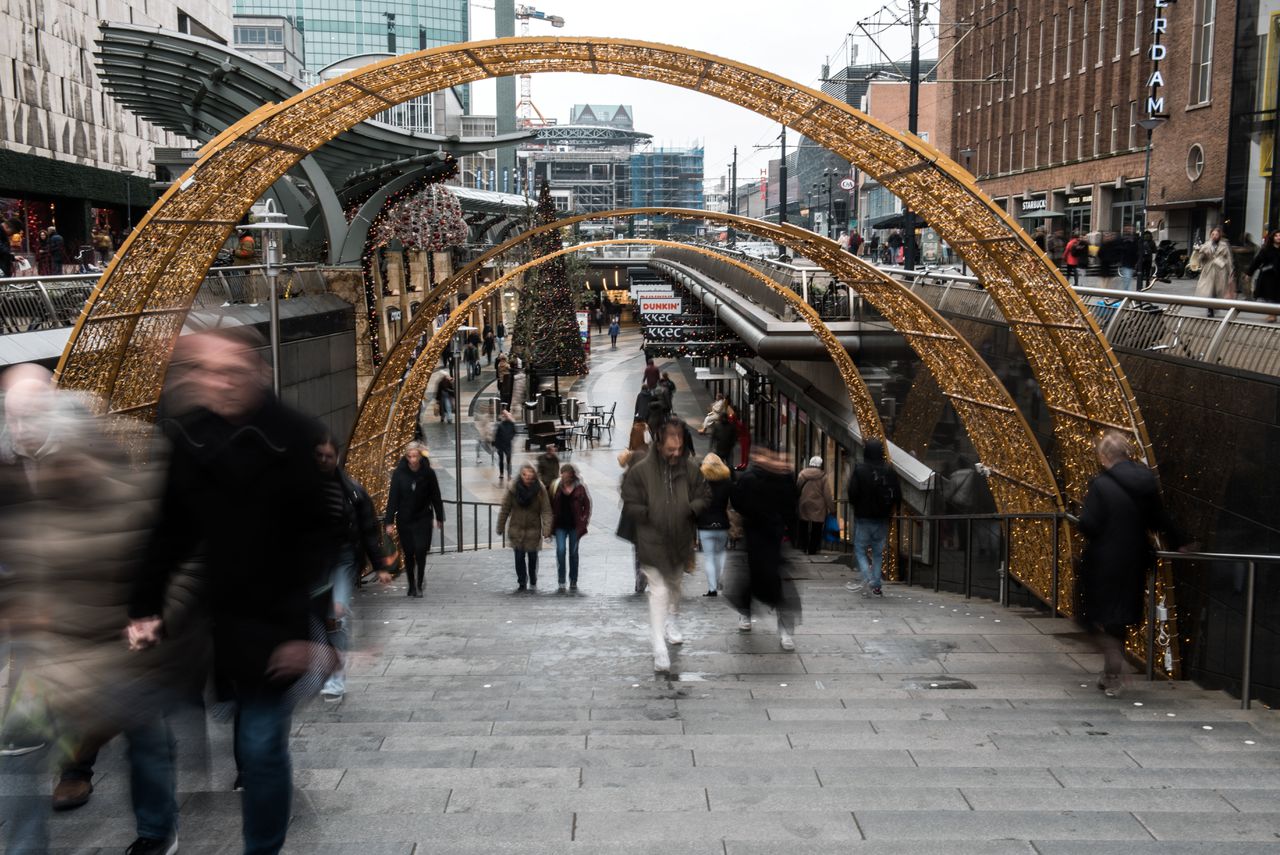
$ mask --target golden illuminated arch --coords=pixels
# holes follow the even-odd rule
[[[385,360],[366,393],[353,428],[345,463],[347,470],[368,489],[378,507],[387,487],[387,475],[398,459],[405,444],[413,438],[418,409],[434,369],[452,332],[436,331],[418,358],[411,358],[418,341],[432,329],[434,320],[463,282],[483,264],[483,255],[431,291]],[[843,380],[858,427],[866,437],[887,439],[874,400],[848,353],[813,308],[794,293],[748,265],[707,248],[663,240],[615,238],[584,243],[554,251],[513,268],[469,296],[459,307],[475,305],[474,294],[489,294],[522,273],[561,256],[597,247],[638,244],[688,249],[732,263],[783,297],[799,314],[825,346]],[[528,232],[500,246],[508,249],[564,222],[560,221]]]
[[[431,291],[371,382],[353,428],[347,460],[347,469],[375,494],[382,489],[403,445],[413,437],[420,402],[444,345],[413,360],[418,342],[431,331],[436,316],[456,291],[488,262],[527,243],[538,234],[588,220],[652,214],[693,219],[709,219],[777,242],[807,257],[822,256],[822,266],[862,295],[901,332],[935,378],[965,425],[982,461],[990,470],[989,482],[998,511],[1013,514],[1051,514],[1063,510],[1053,474],[1031,431],[1002,384],[967,341],[921,299],[871,265],[840,250],[836,243],[799,228],[769,224],[740,216],[683,209],[620,209],[570,217],[537,227],[491,249]],[[531,268],[561,254],[602,245],[641,243],[689,249],[736,265],[782,295],[820,335],[840,370],[861,425],[867,390],[848,357],[812,309],[794,293],[741,262],[704,247],[643,239],[614,239],[580,245],[530,262],[519,269]],[[1053,542],[1052,522],[1045,519],[1021,521],[1013,526],[1010,550],[1015,577],[1048,601],[1051,585]],[[1059,589],[1060,608],[1071,612],[1073,581],[1064,574]],[[1069,557],[1069,538],[1059,537],[1059,558]],[[875,430],[865,435],[884,437],[877,417]]]
[[[820,92],[740,63],[684,48],[620,39],[566,38],[511,38],[451,45],[388,59],[318,85],[282,103],[263,105],[204,146],[196,163],[156,203],[108,267],[78,321],[58,368],[61,385],[94,393],[108,411],[152,417],[172,348],[195,294],[214,255],[257,198],[304,157],[363,120],[417,95],[491,77],[554,72],[615,74],[673,84],[737,104],[790,127],[854,164],[920,214],[978,275],[1020,343],[1054,420],[1055,447],[1068,497],[1081,500],[1089,477],[1096,469],[1091,440],[1101,428],[1115,427],[1132,434],[1151,462],[1145,426],[1119,364],[1083,304],[1025,232],[980,192],[965,171],[919,138],[892,129]]]

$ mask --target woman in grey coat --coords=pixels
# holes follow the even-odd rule
[[[552,536],[552,517],[550,501],[546,490],[538,479],[535,467],[530,463],[525,463],[504,495],[496,527],[497,534],[502,535],[505,530],[506,537],[513,549],[519,591],[536,588],[538,555],[543,540]]]

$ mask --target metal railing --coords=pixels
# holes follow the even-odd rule
[[[1060,523],[1064,520],[1074,525],[1079,521],[1070,514],[992,514],[962,515],[901,515],[895,518],[896,539],[894,547],[899,560],[900,580],[910,587],[916,585],[917,530],[929,529],[920,536],[926,539],[934,592],[943,590],[941,524],[957,525],[964,533],[963,571],[959,580],[949,579],[968,600],[974,593],[974,523],[994,524],[1000,533],[997,570],[998,603],[1009,607],[1011,589],[1008,558],[1009,528],[1016,521],[1053,520],[1053,563],[1051,571],[1049,613],[1057,618],[1060,583]],[[1256,602],[1256,573],[1259,565],[1280,565],[1280,554],[1159,551],[1158,558],[1175,564],[1189,562],[1230,563],[1244,566],[1243,619],[1240,645],[1241,655],[1241,709],[1251,709]],[[1146,580],[1146,649],[1145,674],[1149,681],[1154,681],[1158,646],[1156,628],[1165,622],[1160,617],[1155,574],[1153,570]],[[1043,602],[1028,592],[1021,599],[1027,604]],[[1210,635],[1202,629],[1201,636]]]
[[[74,325],[100,277],[100,272],[78,274],[0,279],[0,335],[63,328]],[[211,308],[229,305],[264,303],[269,295],[265,267],[260,264],[211,268],[196,295],[193,306],[199,308]],[[326,293],[328,289],[319,265],[309,263],[277,266],[277,293],[283,298]]]
[[[438,539],[438,553],[477,551],[484,549],[493,549],[496,539],[500,548],[506,548],[505,534],[497,535],[494,529],[501,506],[496,503],[473,501],[459,501],[446,499],[443,503],[446,507],[446,517],[452,523],[437,531]],[[446,544],[445,532],[451,532],[459,530],[453,521],[461,521],[462,539],[450,545]],[[467,525],[468,511],[470,515],[470,526]],[[452,506],[452,514],[447,510]],[[470,540],[465,539],[469,532]]]
[[[1227,300],[1160,293],[1152,291],[1138,292],[1078,286],[1074,289],[1084,300],[1113,346],[1139,351],[1150,351],[1188,360],[1280,377],[1280,324],[1260,323],[1254,319],[1280,312],[1280,305],[1238,300]],[[911,271],[887,267],[883,269],[939,311],[1003,323],[1003,318],[988,292],[983,289],[975,277],[928,269]]]

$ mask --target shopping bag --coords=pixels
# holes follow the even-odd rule
[[[824,540],[828,542],[835,542],[840,539],[841,529],[840,523],[838,517],[834,514],[828,514],[824,523]]]

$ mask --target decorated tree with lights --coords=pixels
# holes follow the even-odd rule
[[[537,370],[567,375],[580,375],[586,373],[586,359],[577,319],[578,295],[570,280],[565,257],[560,256],[534,268],[526,276],[513,333],[513,352],[525,360],[527,365]],[[530,242],[533,258],[539,258],[559,250],[563,245],[560,230],[550,230],[534,237]],[[538,226],[554,222],[558,217],[548,185],[544,183],[540,191],[535,220]]]

